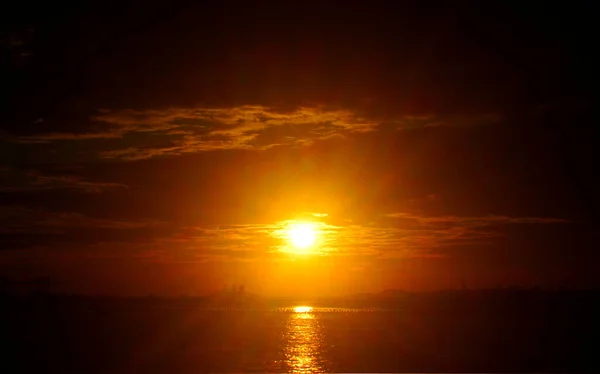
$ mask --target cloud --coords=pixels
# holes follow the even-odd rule
[[[13,206],[0,208],[0,241],[3,249],[59,249],[83,254],[91,258],[128,258],[143,261],[177,262],[266,261],[287,261],[295,258],[286,238],[286,227],[297,220],[313,222],[319,231],[319,239],[313,255],[320,259],[335,258],[345,261],[361,261],[420,258],[432,260],[464,255],[474,256],[472,251],[465,252],[465,248],[477,248],[485,258],[486,248],[495,253],[497,244],[507,240],[511,243],[519,238],[527,240],[528,226],[554,225],[552,231],[558,231],[569,222],[563,219],[536,217],[483,216],[422,216],[405,213],[391,213],[372,220],[358,223],[321,213],[305,213],[291,220],[284,220],[272,223],[233,224],[226,225],[210,224],[199,225],[141,220],[123,220],[92,217],[72,212],[57,212]]]
[[[126,188],[126,186],[120,183],[100,182],[93,182],[85,181],[80,178],[72,176],[44,176],[38,175],[33,185],[44,189],[63,188],[81,190],[90,193],[99,193],[107,190],[121,188]]]
[[[100,157],[106,159],[137,160],[160,156],[209,151],[237,149],[262,150],[277,146],[300,146],[309,145],[319,140],[356,135],[386,128],[396,130],[443,126],[471,126],[492,123],[498,120],[498,116],[492,114],[448,117],[433,115],[405,115],[394,118],[383,118],[364,112],[322,106],[298,107],[292,110],[247,105],[238,107],[218,108],[173,108],[158,110],[136,110],[132,109],[114,110],[100,110],[89,118],[90,131],[84,132],[51,132],[25,136],[1,136],[4,141],[16,143],[49,143],[59,141],[116,140],[122,143],[109,149],[99,151]],[[148,137],[156,139],[148,142]]]
[[[122,138],[123,134],[117,131],[112,132],[101,132],[79,133],[55,133],[41,134],[32,136],[8,137],[3,137],[4,141],[9,141],[15,143],[31,144],[46,143],[51,143],[52,141],[63,140],[79,140],[102,139]]]
[[[235,108],[207,109],[178,109],[143,111],[126,110],[120,111],[105,111],[93,119],[113,125],[120,133],[137,132],[157,132],[174,138],[169,144],[158,146],[139,146],[102,152],[102,157],[134,160],[163,155],[176,155],[193,152],[234,149],[264,149],[279,145],[304,145],[320,139],[357,133],[373,131],[378,124],[360,117],[348,110],[330,110],[322,108],[299,108],[293,111],[283,112],[259,106],[244,106]]]
[[[495,216],[485,217],[423,217],[397,213],[386,216],[394,218],[409,218],[418,223],[391,226],[383,222],[374,222],[362,224],[340,223],[345,220],[335,220],[335,225],[327,215],[313,215],[311,220],[319,232],[318,244],[313,254],[322,257],[362,258],[363,260],[393,258],[442,258],[453,255],[452,248],[459,247],[478,246],[483,247],[495,243],[507,233],[498,229],[498,224],[515,225],[540,224],[563,224],[569,222],[563,219],[504,217]],[[179,230],[175,235],[160,239],[164,246],[178,247],[177,256],[192,261],[206,261],[264,259],[280,260],[293,258],[293,251],[286,239],[286,226],[298,220],[285,220],[270,224],[246,224],[222,226],[216,225],[200,227],[189,227]]]
[[[422,128],[439,127],[462,127],[483,126],[495,124],[501,121],[502,117],[496,113],[482,113],[484,114],[464,115],[448,115],[444,116],[433,114],[423,115],[406,115],[394,120],[389,120],[385,122],[388,127],[391,127],[398,131]]]
[[[125,184],[111,182],[87,181],[80,177],[72,175],[47,175],[37,170],[23,170],[6,168],[3,173],[12,175],[13,183],[7,179],[5,186],[0,186],[0,192],[14,192],[37,191],[63,189],[95,194],[116,189],[127,188]]]
[[[536,217],[513,217],[492,215],[479,217],[451,216],[419,216],[414,214],[397,212],[399,213],[389,213],[384,216],[388,218],[397,218],[415,220],[424,225],[431,225],[429,226],[459,225],[465,227],[477,227],[488,226],[498,224],[524,223],[536,224],[568,223],[568,220],[558,218]]]
[[[110,220],[90,217],[79,213],[63,212],[51,212],[40,209],[34,209],[22,207],[16,207],[0,206],[0,218],[3,223],[2,232],[11,232],[20,228],[34,227],[45,228],[77,228],[86,227],[109,228],[123,229],[144,227],[158,224],[157,222],[129,221]]]
[[[135,243],[152,240],[154,236],[163,236],[168,234],[168,226],[164,222],[148,221],[128,221],[97,218],[71,212],[52,212],[39,209],[0,206],[0,247],[5,250],[38,248],[65,249],[72,248],[78,250],[84,249],[89,245],[95,245],[101,243],[113,245],[124,242]]]

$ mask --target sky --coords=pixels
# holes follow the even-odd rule
[[[192,2],[92,1],[77,5],[59,2],[11,5],[1,16],[0,205],[0,275],[16,279],[50,276],[61,292],[130,295],[197,295],[217,291],[234,284],[244,284],[249,292],[265,295],[337,295],[398,289],[418,291],[466,287],[598,287],[600,279],[594,265],[599,259],[596,164],[599,143],[595,114],[592,2],[562,4],[493,2],[267,2],[201,1]],[[317,241],[306,250],[294,248],[287,236],[298,221],[310,224]]]

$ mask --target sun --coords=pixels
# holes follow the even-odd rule
[[[316,241],[317,237],[317,230],[314,224],[308,223],[294,223],[289,226],[287,230],[287,237],[293,247],[299,250],[305,250],[313,246]]]

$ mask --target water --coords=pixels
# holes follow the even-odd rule
[[[192,307],[142,307],[91,305],[78,305],[19,309],[13,314],[4,316],[3,336],[8,342],[8,367],[17,372],[34,372],[38,371],[103,373],[222,372],[278,372],[301,373],[326,372],[358,372],[547,371],[575,371],[589,368],[584,364],[595,352],[582,336],[599,334],[586,332],[587,325],[573,323],[580,321],[524,309],[518,316],[496,311],[461,313],[449,312],[450,307],[419,311],[295,307],[270,310],[204,309]]]
[[[187,353],[181,352],[176,361],[184,363],[183,367],[193,367],[212,371],[309,373],[339,371],[343,362],[351,362],[347,356],[353,354],[349,350],[355,349],[360,345],[359,341],[352,341],[347,339],[357,339],[349,335],[355,334],[358,320],[368,321],[366,314],[378,313],[371,316],[371,321],[380,319],[382,311],[369,309],[317,308],[305,306],[268,310],[202,309],[197,310],[197,320],[188,326],[190,330],[196,330],[199,334],[185,343]],[[139,367],[143,360],[134,365]],[[194,357],[204,357],[195,361]],[[206,343],[208,337],[212,342]]]

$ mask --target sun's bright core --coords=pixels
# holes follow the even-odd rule
[[[317,231],[313,224],[306,223],[298,223],[290,226],[287,231],[287,235],[290,242],[296,249],[300,249],[304,250],[312,246],[315,242],[317,238]]]

